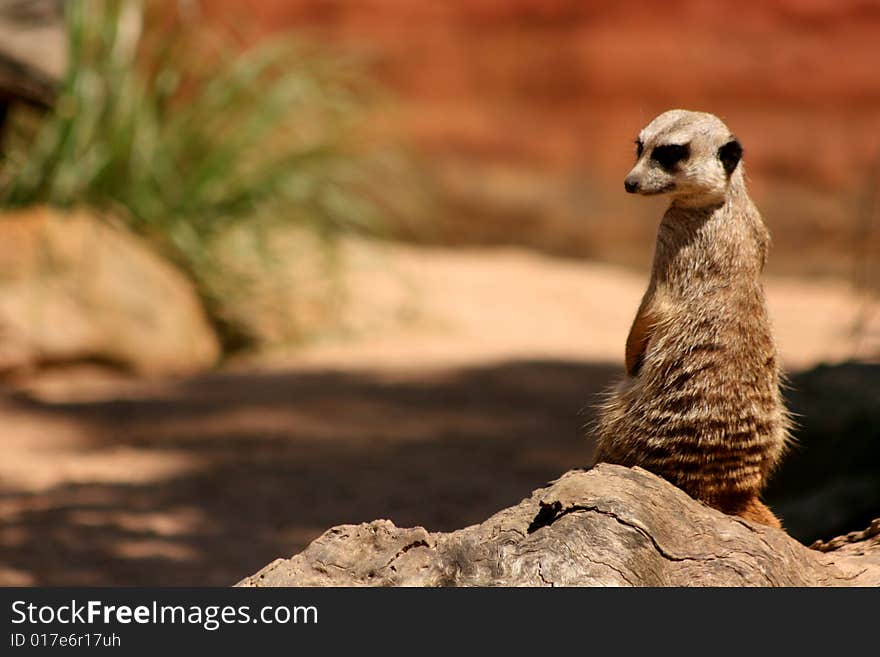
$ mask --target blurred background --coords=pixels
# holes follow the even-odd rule
[[[599,394],[622,374],[623,343],[647,280],[662,199],[633,198],[622,191],[638,131],[657,114],[674,106],[717,113],[743,142],[750,189],[775,239],[766,277],[767,298],[789,383],[786,396],[797,417],[796,443],[765,496],[792,535],[805,543],[863,527],[880,512],[880,3],[873,0],[776,0],[760,3],[545,0],[452,0],[439,4],[392,0],[212,0],[0,0],[0,585],[226,585],[302,548],[332,525],[389,518],[399,525],[449,531],[482,520],[563,472],[592,462],[589,426]]]

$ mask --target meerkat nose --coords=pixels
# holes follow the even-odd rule
[[[627,177],[624,182],[625,190],[629,193],[635,193],[639,190],[639,185],[638,181],[632,178]]]

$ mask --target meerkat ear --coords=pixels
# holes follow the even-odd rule
[[[718,156],[728,176],[730,176],[737,166],[742,156],[743,149],[738,141],[734,138],[719,148],[718,152]]]

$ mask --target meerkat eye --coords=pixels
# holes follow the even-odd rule
[[[644,146],[641,140],[637,138],[635,141],[637,158],[641,157],[644,151]]]
[[[743,150],[740,144],[734,137],[729,142],[720,147],[718,151],[718,155],[726,173],[729,177],[733,173],[743,154]]]
[[[677,164],[687,159],[690,154],[690,149],[689,144],[680,145],[674,144],[666,144],[654,148],[651,154],[651,159],[659,164],[665,169],[670,170]]]

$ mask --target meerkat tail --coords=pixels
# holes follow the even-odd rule
[[[746,502],[741,508],[737,509],[735,515],[754,522],[776,528],[782,528],[781,520],[762,502],[757,497],[753,497]]]

